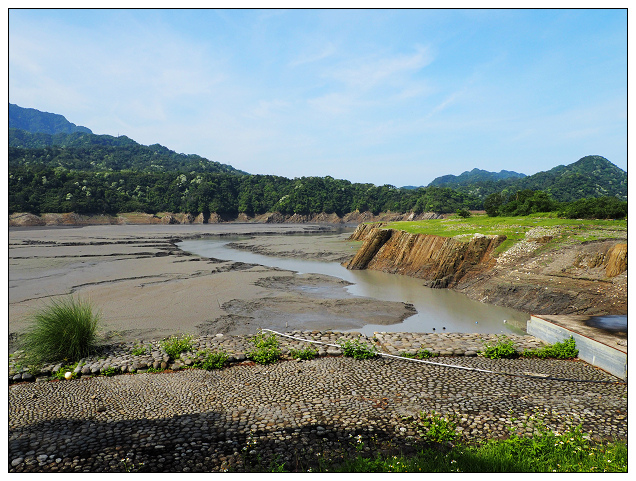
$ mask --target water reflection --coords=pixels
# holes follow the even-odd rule
[[[530,315],[523,312],[473,301],[464,295],[447,289],[432,289],[424,287],[421,279],[369,270],[351,271],[334,262],[267,256],[227,247],[227,243],[243,239],[238,237],[225,237],[221,240],[207,239],[184,241],[178,245],[182,250],[206,257],[256,264],[304,273],[316,273],[341,278],[353,284],[345,289],[352,295],[413,304],[417,313],[402,322],[390,325],[376,325],[370,324],[354,330],[369,335],[375,331],[398,332],[453,332],[476,333],[508,333],[523,334]]]

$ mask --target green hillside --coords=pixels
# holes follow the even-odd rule
[[[623,201],[627,200],[627,173],[602,156],[593,155],[584,157],[569,165],[561,165],[547,171],[520,178],[509,177],[501,180],[481,180],[468,183],[468,175],[460,182],[454,181],[454,188],[462,192],[476,196],[483,200],[491,194],[502,194],[506,196],[522,190],[541,190],[550,195],[554,201],[569,202],[583,198],[600,197],[615,197]],[[442,179],[449,176],[445,176],[437,179]]]
[[[129,170],[155,172],[173,171],[178,172],[200,172],[246,174],[229,165],[221,164],[193,154],[180,154],[158,144],[148,146],[142,145],[125,136],[115,137],[107,135],[97,135],[90,133],[77,132],[69,134],[59,133],[54,135],[42,133],[33,133],[16,129],[9,129],[9,166],[13,167],[40,164],[50,167],[60,167],[71,170],[92,172]]]
[[[535,190],[543,190],[552,196],[555,200],[563,202],[592,197],[616,197],[622,200],[627,200],[627,173],[602,156],[596,155],[591,155],[582,158],[572,164],[565,166],[558,166],[548,171],[535,174],[516,181],[507,188],[509,192],[526,189]]]

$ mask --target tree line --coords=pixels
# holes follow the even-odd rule
[[[375,214],[389,211],[398,213],[413,212],[417,213],[428,212],[448,213],[463,209],[480,209],[483,202],[474,196],[447,188],[430,187],[411,190],[397,188],[391,185],[378,186],[351,182],[330,177],[304,177],[292,179],[268,175],[243,175],[203,172],[152,172],[130,171],[97,172],[69,170],[61,166],[53,167],[40,164],[9,166],[9,212],[30,212],[35,214],[49,212],[74,212],[84,214],[115,214],[121,212],[183,212],[195,215],[216,213],[230,219],[241,213],[251,216],[272,212],[279,212],[284,215],[334,213],[340,216],[353,211],[370,211]]]
[[[627,215],[627,202],[614,197],[607,196],[581,199],[569,202],[558,202],[545,192],[526,189],[507,195],[503,193],[495,193],[488,196],[484,202],[484,208],[489,216],[523,216],[536,213],[554,212],[560,217],[566,218],[601,219],[624,219]]]
[[[268,175],[243,175],[203,172],[198,173],[121,171],[107,172],[73,171],[60,166],[56,167],[35,164],[11,166],[9,172],[9,211],[38,213],[55,212],[75,212],[81,214],[115,214],[123,212],[182,212],[194,215],[215,213],[225,218],[234,218],[241,213],[252,216],[279,211],[282,215],[334,213],[340,216],[356,211],[408,213],[436,212],[441,213],[485,209],[489,216],[520,216],[540,212],[556,212],[560,217],[575,218],[625,218],[627,214],[627,202],[611,197],[581,199],[570,202],[558,202],[545,192],[526,189],[509,194],[496,193],[490,195],[483,201],[476,196],[456,190],[440,187],[424,187],[416,189],[401,189],[391,185],[378,186],[351,182],[330,177],[305,177],[292,179]]]

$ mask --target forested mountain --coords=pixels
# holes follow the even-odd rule
[[[214,213],[229,219],[243,213],[252,216],[272,212],[307,215],[324,213],[341,215],[356,211],[415,213],[430,212],[445,213],[486,208],[495,213],[542,212],[546,209],[567,209],[560,202],[608,196],[612,213],[626,211],[626,204],[617,210],[611,201],[627,199],[627,174],[602,156],[587,156],[574,163],[530,176],[507,171],[497,173],[474,169],[459,176],[442,176],[427,187],[398,188],[388,185],[360,184],[328,177],[306,177],[291,179],[275,176],[249,175],[234,168],[196,155],[179,154],[159,144],[144,146],[125,136],[95,135],[88,129],[69,123],[63,116],[26,109],[10,104],[10,126],[25,125],[36,132],[15,128],[9,128],[9,211],[38,213],[53,212],[73,212],[85,214],[111,214],[136,211],[149,213],[174,212],[208,215]],[[597,201],[592,207],[580,204],[567,211],[576,216],[582,208],[589,213],[598,208],[608,211]]]
[[[427,185],[432,186],[456,188],[460,186],[466,186],[480,182],[493,181],[497,181],[509,179],[516,179],[526,177],[525,174],[504,170],[499,171],[501,172],[491,172],[475,168],[473,170],[464,172],[458,176],[452,175],[439,176]]]
[[[69,121],[62,115],[45,112],[30,108],[24,108],[17,105],[9,103],[9,128],[20,129],[35,133],[45,133],[50,134],[79,132],[92,133],[91,129],[81,126],[77,126]]]
[[[544,191],[552,196],[554,200],[566,202],[584,198],[597,197],[616,197],[622,200],[627,200],[627,173],[602,156],[592,155],[581,158],[573,164],[558,166],[548,171],[535,174],[516,181],[508,186],[508,192],[527,189]]]
[[[125,136],[96,135],[91,133],[76,132],[71,134],[59,133],[54,135],[43,133],[33,133],[17,129],[9,129],[9,166],[41,164],[51,167],[62,167],[70,170],[93,171],[109,171],[132,170],[155,172],[169,171],[188,172],[207,172],[245,174],[231,166],[212,161],[193,154],[179,154],[159,144],[148,146],[142,145]]]
[[[602,156],[593,155],[581,158],[576,162],[565,166],[561,165],[547,171],[516,179],[512,177],[496,181],[488,180],[479,181],[465,185],[457,185],[453,188],[474,195],[483,200],[491,194],[501,193],[505,196],[523,190],[540,190],[546,192],[556,201],[569,202],[584,198],[601,197],[615,197],[621,200],[627,200],[627,173]]]

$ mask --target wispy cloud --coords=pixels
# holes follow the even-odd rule
[[[576,160],[581,151],[603,155],[626,169],[626,14],[620,11],[477,11],[393,10],[389,11],[257,10],[25,10],[11,10],[9,40],[9,102],[57,113],[98,133],[124,134],[142,143],[160,143],[180,152],[196,153],[250,172],[294,176],[327,174],[351,180],[399,185],[428,183],[435,176],[478,168],[493,170],[512,167],[527,173]]]
[[[396,55],[384,56],[371,55],[356,60],[344,62],[328,74],[329,76],[350,88],[368,90],[384,83],[401,83],[405,81],[405,76],[415,73],[427,66],[434,60],[429,48],[417,46],[414,53],[406,54],[401,53]]]

